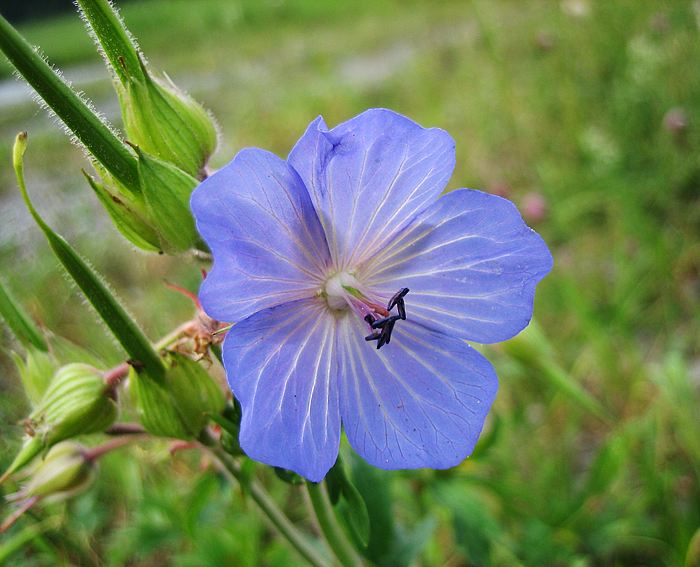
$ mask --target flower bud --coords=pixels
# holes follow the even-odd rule
[[[80,435],[103,431],[113,423],[117,415],[117,407],[110,388],[106,385],[100,372],[86,364],[75,363],[64,366],[58,370],[38,405],[26,421],[28,437],[18,455],[0,480],[0,482],[24,466],[43,450],[61,441]]]
[[[196,437],[206,425],[210,416],[218,414],[224,409],[225,397],[221,387],[200,364],[182,355],[169,354],[168,367],[164,383],[140,375],[132,370],[130,379],[140,416],[141,423],[150,433],[161,436],[183,439],[190,439]]]
[[[191,193],[198,183],[195,178],[173,165],[149,155],[136,146],[141,194],[148,220],[159,236],[161,248],[167,252],[183,252],[193,247],[200,239],[191,213],[189,204]]]
[[[141,147],[147,152],[160,159],[171,163],[194,177],[202,178],[207,161],[216,148],[217,136],[215,125],[211,117],[202,106],[182,91],[166,76],[164,80],[153,77],[141,61],[141,74],[130,73],[123,83],[118,84],[118,91],[125,130],[129,141]]]
[[[161,249],[160,239],[156,231],[149,223],[143,200],[139,195],[123,189],[106,171],[100,171],[104,183],[99,181],[85,172],[83,172],[89,184],[110,216],[115,226],[125,238],[141,249],[151,251],[157,251]]]
[[[92,460],[86,457],[84,447],[77,443],[68,441],[57,444],[50,449],[43,460],[39,461],[32,472],[28,482],[22,491],[23,495],[29,498],[34,497],[41,499],[61,499],[68,498],[87,488],[94,477],[95,468]]]
[[[139,248],[150,251],[182,252],[192,248],[200,241],[189,207],[189,201],[192,191],[198,182],[195,178],[173,165],[150,155],[137,146],[132,146],[137,153],[139,187],[126,187],[119,183],[107,172],[97,166],[102,182],[98,181],[87,174],[86,178],[122,235]]]

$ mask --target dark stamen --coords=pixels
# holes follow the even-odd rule
[[[384,326],[401,318],[400,315],[392,315],[375,321],[370,324],[373,329],[383,328]]]
[[[363,319],[368,323],[372,329],[380,329],[365,337],[365,341],[377,341],[377,350],[386,344],[390,343],[392,333],[395,325],[398,320],[406,320],[406,312],[404,298],[409,291],[409,288],[401,288],[398,292],[393,295],[387,305],[387,311],[391,311],[396,306],[399,315],[391,315],[378,319],[373,314],[367,314]]]
[[[401,288],[398,292],[394,294],[390,300],[387,305],[387,309],[390,310],[409,292],[409,288]]]
[[[400,298],[397,302],[396,304],[399,315],[399,316],[402,320],[406,320],[406,316],[405,305],[403,298]]]
[[[393,319],[386,324],[383,328],[377,344],[377,349],[381,348],[385,344],[389,344],[390,342],[391,336],[395,323],[397,319]]]

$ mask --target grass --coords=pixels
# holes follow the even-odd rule
[[[333,125],[371,106],[390,106],[423,124],[445,127],[456,139],[458,164],[449,188],[467,186],[505,193],[524,209],[533,192],[545,198],[548,211],[529,220],[552,247],[556,268],[542,284],[536,303],[537,328],[488,352],[501,377],[499,397],[476,455],[454,471],[391,475],[397,499],[395,515],[410,528],[425,514],[436,524],[420,562],[427,565],[693,565],[700,561],[700,432],[697,416],[700,391],[700,87],[698,27],[691,1],[549,2],[544,1],[404,2],[197,2],[151,0],[124,4],[123,14],[150,59],[212,109],[224,132],[215,165],[222,165],[242,146],[262,146],[284,156],[309,121],[320,113]],[[24,564],[53,564],[58,557],[102,558],[107,565],[215,564],[234,556],[241,566],[295,562],[282,543],[271,543],[264,524],[210,474],[199,474],[195,457],[169,455],[156,447],[154,451],[133,450],[132,459],[107,461],[95,489],[64,507],[46,508],[44,516],[62,515],[61,526],[24,551]],[[38,207],[104,273],[154,338],[189,316],[189,303],[160,285],[165,278],[195,289],[198,267],[184,260],[134,254],[112,229],[79,176],[83,156],[27,104],[0,117],[1,146],[8,164],[11,135],[29,123],[36,127],[28,153],[28,181]],[[119,357],[115,346],[101,337],[93,316],[66,282],[56,277],[55,263],[26,216],[9,217],[17,236],[0,242],[1,274],[32,312],[50,328],[109,357]],[[28,26],[25,33],[60,64],[94,64],[97,60],[75,17]],[[2,382],[2,462],[9,460],[21,432],[13,424],[25,414],[17,379]],[[85,86],[99,106],[111,104],[104,81]],[[608,418],[597,417],[577,396],[579,386],[591,395]],[[14,190],[9,168],[2,168],[0,194],[5,203]],[[298,519],[305,516],[297,493],[286,503]],[[281,484],[265,478],[280,499],[287,492]],[[2,360],[4,375],[12,376],[7,358]]]

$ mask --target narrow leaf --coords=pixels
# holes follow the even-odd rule
[[[138,176],[136,159],[127,147],[65,81],[51,67],[32,47],[7,20],[0,15],[0,48],[21,75],[36,91],[39,95],[97,160],[127,187],[136,189],[138,185]]]
[[[9,290],[3,284],[0,279],[0,314],[6,322],[8,326],[20,343],[26,348],[30,345],[41,351],[48,352],[48,345],[41,332],[36,326],[29,316],[25,313],[21,305],[11,294]]]
[[[20,133],[16,139],[13,155],[13,164],[22,196],[29,211],[47,239],[48,243],[55,255],[82,291],[131,358],[136,368],[145,370],[148,375],[159,379],[164,375],[165,368],[159,356],[141,330],[120,304],[103,282],[101,278],[69,244],[66,240],[51,229],[40,216],[29,199],[26,188],[23,171],[23,156],[26,149],[27,133]]]

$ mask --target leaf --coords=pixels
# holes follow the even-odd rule
[[[403,565],[410,566],[426,545],[431,537],[437,525],[435,518],[431,517],[427,517],[420,522],[411,532],[399,535],[391,554],[388,559],[382,564],[388,567]]]
[[[360,548],[366,548],[369,542],[370,530],[370,521],[367,506],[361,494],[349,478],[343,464],[340,456],[325,479],[328,489],[330,499],[333,504],[337,506],[340,513],[347,525],[351,535]]]
[[[13,154],[13,162],[19,186],[27,208],[45,236],[54,254],[87,298],[131,358],[134,366],[142,373],[159,380],[165,373],[165,368],[159,356],[141,330],[106,286],[102,279],[70,245],[47,225],[35,209],[28,196],[23,173],[23,156],[26,149],[26,133],[20,133],[16,139]]]
[[[387,565],[386,561],[396,544],[397,532],[392,508],[391,487],[390,483],[391,473],[373,467],[351,452],[352,477],[356,488],[366,506],[369,523],[369,536],[367,546],[363,551],[364,555],[370,560],[378,565]]]
[[[0,280],[0,314],[6,322],[8,326],[20,343],[27,349],[30,345],[41,351],[48,352],[48,345],[40,330],[36,326],[29,316],[25,312],[20,304],[3,284],[2,280]]]
[[[136,159],[128,148],[66,82],[17,31],[9,22],[0,15],[0,48],[21,75],[65,124],[68,128],[96,159],[127,187],[136,189],[138,185],[138,175]]]
[[[452,483],[448,484],[440,484],[436,490],[438,502],[451,512],[453,519],[453,526],[456,543],[462,548],[470,563],[476,566],[489,565],[493,545],[499,540],[500,530],[498,523],[491,511],[487,502],[474,490],[464,483]]]

